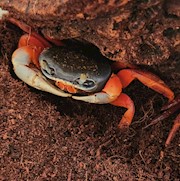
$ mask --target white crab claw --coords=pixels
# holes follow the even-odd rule
[[[19,48],[13,53],[12,58],[12,62],[15,74],[23,81],[29,85],[37,89],[48,92],[54,94],[58,96],[65,97],[69,97],[72,95],[67,93],[66,93],[56,87],[49,82],[39,69],[35,68],[30,68],[29,66],[31,62],[30,56],[24,47],[20,47],[22,48]]]
[[[104,92],[98,92],[100,93],[96,93],[88,96],[72,96],[72,98],[76,100],[80,100],[86,102],[100,104],[104,104],[109,103],[113,101],[118,97],[114,96],[111,96]]]

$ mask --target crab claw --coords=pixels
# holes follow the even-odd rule
[[[104,104],[109,103],[111,102],[111,98],[108,94],[103,92],[98,92],[100,93],[91,94],[93,95],[83,96],[72,96],[72,98],[76,100],[80,100],[85,102],[99,104]]]
[[[35,57],[36,57],[36,48],[34,47],[29,46],[25,46],[20,48],[19,48],[13,53],[12,58],[12,62],[15,74],[23,81],[29,85],[37,89],[44,91],[60,96],[64,97],[68,97],[72,95],[62,91],[50,83],[43,75],[40,70],[39,70],[35,67],[32,66],[32,58]]]

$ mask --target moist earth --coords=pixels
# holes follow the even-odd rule
[[[56,180],[79,181],[90,180],[94,181],[145,180],[179,180],[179,168],[180,164],[179,151],[180,145],[179,136],[179,132],[167,148],[164,147],[165,141],[171,128],[177,113],[153,126],[143,129],[156,115],[161,114],[160,109],[167,101],[167,99],[146,87],[137,81],[132,82],[129,87],[124,90],[133,100],[135,104],[136,110],[135,116],[133,122],[127,131],[121,132],[117,127],[125,109],[109,105],[96,105],[73,100],[70,98],[62,98],[31,88],[18,79],[13,72],[11,61],[10,62],[12,52],[16,49],[18,40],[22,33],[18,28],[7,22],[0,23],[0,43],[1,47],[0,60],[0,166],[0,180]],[[150,66],[139,66],[145,70],[149,70],[161,77],[176,94],[179,94],[180,66],[179,61],[180,57],[179,52],[175,51],[167,59],[159,64],[153,64]],[[165,48],[168,42],[163,42]]]

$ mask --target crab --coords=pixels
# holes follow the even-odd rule
[[[159,77],[147,71],[140,70],[134,66],[128,66],[131,68],[125,68],[121,63],[117,62],[113,64],[113,67],[118,68],[124,68],[115,73],[114,73],[108,61],[96,60],[88,57],[80,51],[75,51],[72,49],[65,46],[61,41],[48,38],[49,37],[44,38],[20,21],[11,18],[10,21],[19,27],[28,34],[22,35],[18,43],[18,47],[14,52],[12,56],[12,62],[14,71],[18,78],[20,79],[30,86],[40,90],[45,91],[58,96],[65,97],[70,97],[76,100],[84,101],[90,103],[101,104],[105,104],[109,103],[116,106],[127,108],[118,125],[119,129],[124,129],[129,127],[133,119],[135,112],[135,107],[133,101],[127,94],[123,93],[123,89],[127,87],[132,81],[136,79],[138,80],[148,87],[168,98],[170,107],[174,106],[173,102],[174,100],[174,93]],[[179,114],[176,119],[173,127],[165,144],[168,145],[179,128]],[[175,102],[179,109],[179,100]],[[167,115],[162,114],[162,118],[165,118]],[[164,109],[166,111],[169,107],[167,105]],[[156,122],[158,118],[157,118],[152,122]]]

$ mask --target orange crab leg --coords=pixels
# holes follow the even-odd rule
[[[169,145],[171,141],[174,137],[177,131],[179,130],[180,126],[180,114],[178,114],[178,115],[174,121],[173,127],[172,128],[169,133],[168,137],[165,143],[165,146],[168,146]]]
[[[110,104],[121,107],[124,107],[128,109],[123,116],[118,126],[121,129],[128,128],[131,123],[134,116],[135,111],[135,107],[133,102],[129,96],[123,93],[121,93],[122,89],[122,85],[120,80],[119,79],[117,75],[113,74],[109,80],[106,84],[103,90],[101,90],[109,95],[115,95],[116,99],[115,100],[110,102]]]
[[[160,78],[149,72],[141,71],[142,70],[130,69],[123,69],[125,70],[120,70],[117,75],[120,79],[122,83],[123,88],[127,87],[134,79],[137,79],[145,85],[159,93],[162,94],[170,100],[168,101],[172,101],[174,98],[174,94],[169,88]]]
[[[40,41],[45,45],[48,47],[52,45],[47,41],[45,40],[47,39],[45,39],[36,32],[34,30],[33,32],[30,26],[18,20],[13,18],[9,18],[8,20],[12,23],[19,27],[20,28],[25,32],[28,33],[29,36],[33,36],[34,37]]]
[[[20,28],[25,32],[27,33],[31,33],[31,27],[24,23],[18,20],[13,18],[9,18],[8,20],[12,23]]]
[[[52,38],[46,35],[44,35],[45,39],[46,39],[52,43],[57,46],[64,46],[64,44],[62,43],[63,42],[57,39]]]
[[[38,34],[37,32],[33,31],[32,30],[30,26],[18,20],[13,18],[9,18],[8,20],[12,23],[19,27],[20,28],[25,32],[32,36],[33,36],[38,39],[42,42],[47,45],[48,48],[50,45],[51,44],[47,41],[46,40],[46,39],[53,43],[54,44],[58,46],[63,46],[63,44],[60,40],[51,38],[46,35],[45,36],[44,35],[45,39]]]
[[[26,34],[22,36],[21,37],[18,44],[19,49],[21,47],[27,47],[25,46],[32,47],[29,49],[33,49],[30,52],[28,51],[32,57],[31,60],[34,65],[38,68],[40,67],[38,59],[39,55],[42,51],[44,48],[51,47],[51,46],[47,41],[41,37],[42,38],[38,38],[32,35],[31,36],[27,34]],[[43,41],[41,40],[43,39]]]
[[[159,122],[160,121],[161,121],[167,118],[174,113],[179,110],[180,110],[180,96],[177,96],[174,100],[165,105],[161,108],[162,109],[160,110],[165,112],[161,112],[163,113],[159,115],[154,118],[151,122],[151,123],[144,127],[144,129],[149,127],[150,126],[151,126]]]
[[[110,103],[113,105],[122,107],[127,108],[127,110],[124,114],[118,126],[121,130],[122,129],[129,127],[129,126],[131,123],[134,116],[135,111],[135,107],[133,102],[129,96],[123,93],[121,93],[117,99],[114,101]]]
[[[45,40],[45,39],[40,36],[36,37],[33,35],[25,34],[21,36],[18,44],[18,47],[27,46],[29,45],[32,46],[40,47],[44,49],[44,48],[51,47],[51,44]]]
[[[114,72],[117,71],[121,70],[122,69],[128,68],[135,69],[137,68],[137,66],[127,63],[123,63],[118,61],[113,63],[112,63],[111,67]]]
[[[105,86],[102,91],[103,92],[107,93],[109,96],[117,98],[120,94],[122,91],[122,86],[121,82],[117,76],[116,74],[112,74]],[[113,99],[112,100],[113,102]]]
[[[163,112],[162,113],[162,114],[156,117],[152,120],[150,124],[149,124],[145,127],[143,128],[148,128],[148,127],[153,125],[160,121],[161,121],[167,118],[171,115],[179,110],[180,110],[180,95],[178,95],[175,99],[162,107],[161,111],[165,111]],[[180,127],[180,114],[179,114],[174,121],[174,124],[170,132],[166,141],[165,146],[168,146],[176,133]]]

